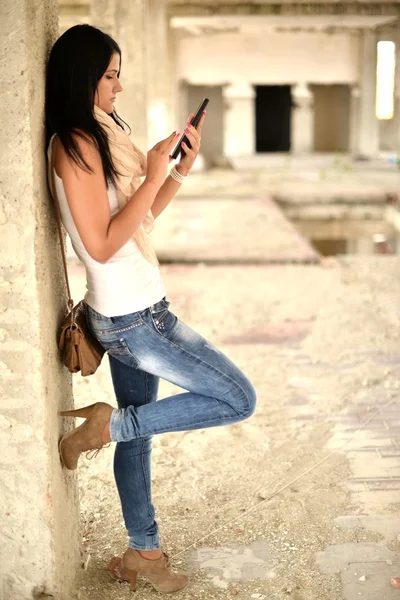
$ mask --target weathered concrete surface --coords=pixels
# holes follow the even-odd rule
[[[400,441],[398,425],[392,414],[390,423],[374,430],[381,416],[399,410],[400,356],[398,337],[399,259],[394,257],[357,258],[345,257],[326,266],[161,266],[171,310],[230,356],[252,380],[258,392],[258,408],[252,418],[235,426],[156,436],[153,442],[153,491],[163,546],[176,566],[190,571],[191,585],[178,596],[184,600],[237,598],[265,600],[355,600],[359,597],[374,600],[394,597],[388,579],[399,575],[398,491],[385,490],[350,491],[355,479],[376,474],[366,471],[373,455],[369,450],[364,462],[350,460],[353,454],[327,444],[339,427],[353,429],[345,440],[353,452],[356,435],[379,450],[381,444],[374,431],[393,441],[387,476],[393,475]],[[111,555],[125,550],[126,537],[112,471],[113,448],[103,450],[94,461],[80,460],[79,470],[88,564],[80,583],[81,600],[124,600],[129,589],[110,580],[104,566]],[[75,377],[74,388],[77,405],[99,400],[115,402],[106,358],[97,373],[89,378]],[[71,267],[76,298],[85,290],[81,268]],[[141,578],[138,596],[142,600],[154,598],[155,591]],[[160,398],[182,390],[161,380]],[[351,570],[346,563],[353,555],[360,565]]]
[[[1,159],[0,232],[0,563],[0,599],[5,600],[25,600],[50,596],[70,600],[80,554],[76,478],[62,471],[58,454],[59,420],[56,409],[71,402],[71,378],[59,362],[56,340],[56,328],[66,309],[65,290],[57,232],[47,189],[44,141],[44,66],[50,46],[57,36],[57,20],[56,3],[51,0],[40,1],[4,0],[0,5],[0,34],[1,39],[0,70],[3,83],[0,92],[0,101],[3,117],[0,131]]]

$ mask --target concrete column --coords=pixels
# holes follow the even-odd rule
[[[359,86],[355,85],[351,87],[350,108],[350,128],[349,151],[353,154],[357,154],[358,139],[359,133],[359,118],[360,90]]]
[[[147,100],[147,41],[146,37],[147,0],[91,0],[91,24],[109,33],[119,45],[122,53],[121,72],[120,80],[124,90],[118,97],[115,106],[118,114],[128,123],[132,131],[131,140],[146,153],[148,147]]]
[[[168,70],[168,110],[169,120],[167,128],[167,132],[175,128],[180,131],[179,127],[183,127],[180,117],[183,112],[180,105],[181,97],[179,91],[179,86],[177,72],[177,65],[179,46],[179,30],[171,28],[168,22],[167,34]],[[186,115],[181,118],[183,119],[188,115]]]
[[[3,0],[0,4],[0,34],[2,41],[0,71],[3,84],[0,89],[0,103],[4,117],[0,128],[1,162],[0,232],[0,538],[0,599],[5,600],[23,600],[52,597],[62,600],[74,599],[73,588],[80,557],[76,476],[61,468],[58,452],[60,421],[57,412],[61,405],[68,407],[72,397],[72,377],[59,360],[56,338],[57,327],[66,310],[65,286],[55,219],[47,188],[44,129],[44,74],[48,51],[58,35],[58,18],[55,0]]]
[[[314,149],[314,122],[313,99],[313,94],[307,85],[302,82],[292,87],[292,98],[293,104],[291,128],[291,151],[294,153],[311,153]]]
[[[395,139],[394,150],[400,158],[400,22],[398,22],[395,34],[393,36],[393,40],[395,44],[395,79],[394,102],[394,106],[393,125],[395,129]]]
[[[224,108],[224,156],[246,156],[255,154],[255,93],[254,88],[250,85],[245,84],[239,85],[228,85],[223,88]]]
[[[359,255],[371,255],[375,253],[374,246],[374,242],[373,237],[364,236],[364,237],[355,238],[352,243],[354,244],[352,253]]]
[[[376,116],[376,79],[377,57],[377,35],[375,30],[368,30],[363,30],[360,42],[360,87],[358,141],[357,146],[357,154],[366,157],[373,157],[379,152],[379,122]]]
[[[146,24],[147,70],[147,106],[148,128],[148,144],[150,148],[173,131],[172,121],[170,113],[169,97],[170,75],[168,23],[165,0],[148,0],[148,6]]]

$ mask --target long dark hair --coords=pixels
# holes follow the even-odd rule
[[[82,156],[72,134],[84,138],[88,136],[100,152],[106,183],[115,183],[118,172],[113,164],[106,132],[94,116],[94,100],[98,83],[106,71],[113,54],[117,52],[120,57],[120,70],[121,68],[121,51],[118,45],[110,36],[99,29],[87,24],[80,24],[70,28],[58,38],[51,50],[46,70],[45,110],[46,149],[53,133],[57,134],[68,156],[79,166],[93,172]],[[130,128],[117,114],[114,109],[109,116],[124,130],[123,124],[127,125],[130,134]]]

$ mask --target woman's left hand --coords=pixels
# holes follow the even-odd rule
[[[203,124],[205,119],[206,114],[205,111],[202,115],[196,128],[190,125],[190,121],[194,114],[190,114],[186,125],[185,132],[186,137],[188,138],[192,147],[191,150],[184,142],[182,145],[185,155],[181,154],[181,158],[179,162],[176,166],[177,171],[185,177],[191,169],[200,150],[201,134]]]

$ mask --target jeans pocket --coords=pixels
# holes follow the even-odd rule
[[[153,326],[158,332],[163,333],[167,333],[172,330],[176,323],[177,323],[178,319],[168,308],[170,303],[166,301],[167,305],[159,308],[158,310],[150,312]]]

